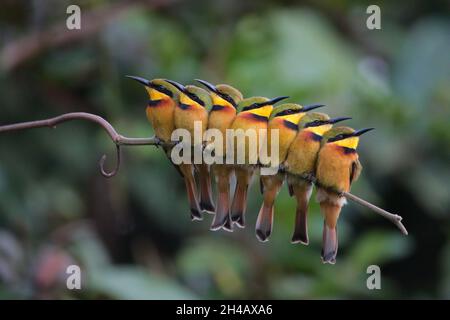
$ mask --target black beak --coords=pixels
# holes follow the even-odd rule
[[[186,87],[181,84],[172,80],[164,79],[166,81],[176,87],[179,91],[185,93],[186,91]]]
[[[308,105],[303,107],[301,111],[302,112],[308,112],[308,111],[323,107],[326,105],[323,104],[311,104],[313,105]]]
[[[205,86],[208,90],[217,94],[219,94],[219,93],[216,87],[210,83],[206,81],[200,79],[196,79],[194,80],[200,83]]]
[[[151,82],[148,80],[144,78],[136,76],[132,76],[128,75],[125,77],[130,78],[137,81],[142,84],[146,86],[151,86]]]
[[[289,96],[279,96],[281,97],[277,97],[269,100],[265,102],[260,103],[259,106],[273,105],[277,103],[282,100],[289,98]]]
[[[363,128],[365,129],[361,129],[356,131],[351,135],[354,136],[360,136],[365,133],[375,129],[376,128]]]
[[[353,119],[350,117],[336,117],[338,118],[333,118],[327,121],[327,123],[332,124],[333,124],[343,121]]]

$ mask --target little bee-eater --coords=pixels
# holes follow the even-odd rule
[[[272,159],[272,148],[275,147],[274,151],[278,152],[278,161],[275,163],[267,163],[262,165],[268,165],[273,168],[278,168],[280,163],[284,161],[290,146],[297,134],[298,128],[298,123],[308,111],[324,106],[320,104],[317,104],[304,107],[298,104],[287,103],[289,104],[283,104],[273,109],[269,120],[267,134],[267,143],[265,147],[267,148],[268,159]],[[263,242],[268,240],[272,230],[275,199],[284,181],[285,174],[277,171],[274,175],[261,175],[260,180],[261,190],[263,194],[263,203],[259,212],[255,229],[257,238]],[[278,130],[278,141],[272,141],[271,130]]]
[[[155,132],[155,136],[162,141],[168,143],[171,141],[171,134],[175,128],[174,117],[174,112],[176,104],[176,100],[178,99],[178,90],[170,83],[163,79],[157,79],[149,80],[135,76],[126,76],[135,80],[144,85],[145,88],[149,96],[148,104],[146,110],[147,117]]]
[[[220,131],[223,138],[222,149],[215,150],[215,156],[225,158],[226,142],[226,129],[229,129],[237,113],[237,105],[243,98],[241,92],[231,86],[224,84],[213,85],[203,80],[195,79],[204,85],[210,92],[213,106],[209,114],[208,125],[208,129],[216,129]],[[213,164],[211,168],[216,181],[218,191],[215,216],[211,226],[211,230],[216,230],[223,228],[228,231],[232,230],[230,215],[230,178],[233,171],[230,165],[224,163],[222,164]],[[211,141],[206,141],[207,145]]]
[[[333,124],[350,118],[346,117],[330,119],[327,114],[319,113],[308,113],[300,121],[298,125],[299,131],[289,148],[286,159],[283,166],[287,174],[287,178],[291,195],[294,195],[297,203],[294,233],[292,237],[292,243],[299,243],[308,244],[307,219],[307,209],[312,190],[312,177],[314,176],[317,157],[320,149],[323,134],[331,128]]]
[[[246,209],[248,187],[256,167],[259,156],[260,147],[259,143],[259,139],[260,130],[267,130],[268,121],[274,104],[289,97],[286,96],[269,99],[262,97],[253,97],[242,100],[239,104],[239,111],[230,128],[235,131],[239,129],[245,131],[251,130],[249,136],[245,135],[244,148],[240,148],[237,144],[237,139],[234,139],[234,155],[236,156],[238,149],[244,150],[243,163],[234,165],[234,171],[236,178],[236,186],[231,208],[231,220],[242,229],[245,225],[244,217]]]
[[[173,147],[171,143],[171,135],[175,127],[174,116],[174,112],[178,99],[178,90],[170,83],[163,79],[158,79],[148,80],[144,78],[135,76],[127,76],[127,77],[137,81],[142,84],[143,84],[148,94],[149,98],[146,110],[147,119],[151,124],[154,130],[156,138],[165,143],[162,147],[170,162],[173,163],[171,159],[171,151]],[[178,172],[182,175],[180,168],[176,165],[174,165]]]
[[[202,136],[207,127],[208,119],[208,112],[211,107],[211,100],[207,91],[201,88],[192,85],[184,86],[172,80],[166,80],[179,90],[179,94],[177,104],[174,113],[174,123],[176,129],[184,129],[188,130],[191,136],[191,146],[196,147],[194,139],[195,134],[199,134]],[[184,177],[190,205],[191,215],[192,220],[202,220],[202,211],[214,212],[215,208],[212,202],[210,179],[208,166],[202,163],[197,166],[200,183],[200,205],[197,198],[196,184],[193,171],[195,169],[192,163],[186,164],[182,163],[180,167]],[[195,122],[200,122],[201,126],[201,132],[195,133]]]
[[[338,248],[337,228],[336,227],[338,218],[342,207],[346,202],[346,200],[340,193],[349,191],[352,182],[356,181],[360,174],[362,167],[358,159],[358,155],[356,151],[359,141],[359,137],[374,128],[369,128],[356,131],[348,127],[337,127],[330,130],[324,135],[323,144],[318,156],[316,171],[316,183],[318,188],[317,199],[324,217],[322,259],[324,263],[334,264],[336,260],[336,256]]]

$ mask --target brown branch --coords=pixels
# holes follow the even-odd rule
[[[110,123],[100,116],[88,113],[80,112],[74,112],[48,119],[20,123],[8,125],[0,126],[0,133],[35,128],[48,127],[55,128],[57,124],[74,120],[84,120],[96,123],[102,127],[107,133],[116,146],[117,154],[117,163],[115,169],[109,173],[104,170],[104,164],[106,160],[106,155],[103,155],[99,162],[101,174],[108,178],[116,175],[120,167],[121,153],[120,146],[125,145],[152,145],[159,146],[168,144],[164,143],[155,137],[147,138],[132,138],[126,137],[118,133]],[[340,193],[334,190],[319,185],[316,179],[313,176],[303,177],[303,178],[330,192],[335,193],[361,205],[371,210],[387,219],[396,225],[404,235],[409,235],[402,222],[402,217],[398,215],[390,213],[348,192],[344,192]]]
[[[393,214],[385,210],[380,208],[369,202],[349,192],[340,192],[332,188],[327,187],[322,185],[318,183],[317,179],[312,175],[308,175],[304,176],[298,176],[305,180],[315,184],[316,186],[326,190],[328,192],[334,193],[339,196],[344,197],[367,208],[380,215],[387,219],[397,226],[404,235],[408,235],[408,232],[404,225],[401,222],[403,218],[399,215]],[[283,171],[286,168],[282,167]]]
[[[343,192],[342,195],[346,197],[348,199],[359,204],[368,208],[387,219],[397,226],[404,235],[408,235],[408,232],[405,227],[401,222],[403,218],[399,215],[393,214],[370,203],[348,192]]]
[[[115,169],[109,173],[105,171],[104,166],[106,159],[106,155],[103,155],[99,162],[101,174],[106,177],[111,177],[117,174],[120,165],[121,155],[120,145],[130,145],[134,146],[139,145],[152,145],[159,146],[165,144],[155,137],[147,138],[132,138],[126,137],[118,133],[110,123],[100,116],[88,113],[80,112],[74,112],[61,115],[53,118],[35,121],[26,122],[8,125],[0,126],[0,133],[36,128],[49,127],[54,128],[61,123],[74,120],[84,120],[96,123],[102,127],[107,133],[116,146],[117,148],[117,163]]]

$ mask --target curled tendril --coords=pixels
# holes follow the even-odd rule
[[[117,156],[116,165],[114,169],[110,172],[108,172],[106,171],[104,166],[106,161],[107,156],[104,154],[99,161],[100,171],[103,177],[110,178],[114,176],[118,173],[120,167],[121,161],[121,152],[120,145],[116,145],[116,152]]]

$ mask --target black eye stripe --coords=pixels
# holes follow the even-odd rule
[[[252,104],[243,108],[242,111],[247,111],[255,109],[260,107],[261,106],[257,103],[253,103],[255,104]]]
[[[286,109],[288,110],[284,110],[279,113],[274,116],[276,117],[283,116],[293,114],[299,113],[302,111],[299,109]]]
[[[173,97],[173,93],[168,89],[161,85],[157,84],[150,83],[152,84],[150,86],[154,89],[162,93],[167,95],[168,96]]]
[[[233,99],[232,97],[225,93],[221,93],[221,91],[219,95],[223,98],[223,99],[232,104],[235,109],[237,107],[236,103]]]
[[[306,128],[309,127],[314,127],[319,126],[325,124],[327,124],[327,121],[323,120],[314,120],[314,121],[307,123],[306,123],[304,127]]]
[[[199,104],[204,107],[205,105],[205,103],[195,94],[190,92],[186,92],[186,95],[194,101],[198,103]]]
[[[345,134],[339,134],[334,137],[329,138],[328,141],[331,142],[338,141],[352,136],[352,133],[347,133]]]

